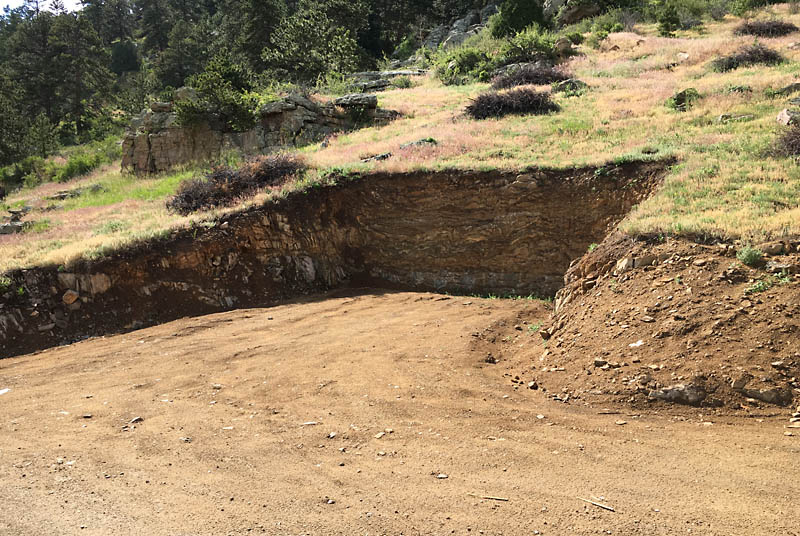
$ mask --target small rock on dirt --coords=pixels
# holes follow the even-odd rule
[[[63,294],[62,298],[63,304],[70,305],[74,303],[79,299],[80,295],[76,291],[72,290],[68,290]]]
[[[700,404],[706,398],[707,394],[703,386],[691,384],[687,385],[681,384],[677,384],[672,386],[657,390],[650,391],[649,398],[682,404],[696,406]]]

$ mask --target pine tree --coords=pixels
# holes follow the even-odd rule
[[[65,13],[57,17],[52,29],[51,46],[57,52],[56,63],[64,75],[62,83],[57,90],[64,107],[64,115],[75,124],[76,131],[80,135],[85,131],[87,114],[100,111],[101,105],[111,86],[112,76],[108,68],[110,57],[108,49],[104,48],[98,35],[86,19],[75,13]]]

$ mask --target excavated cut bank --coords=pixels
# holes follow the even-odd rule
[[[231,308],[270,305],[286,299],[353,284],[460,293],[552,296],[561,286],[570,263],[584,254],[590,244],[601,242],[635,204],[647,197],[659,182],[668,164],[661,162],[565,170],[533,170],[522,173],[450,171],[368,175],[330,187],[294,194],[282,201],[242,212],[215,223],[214,228],[181,231],[167,239],[138,246],[98,262],[86,263],[67,273],[41,268],[11,274],[15,285],[24,286],[25,293],[9,293],[0,315],[0,356],[11,356],[85,338]]]

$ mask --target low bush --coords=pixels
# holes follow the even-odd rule
[[[800,125],[792,125],[780,134],[774,144],[774,151],[778,156],[791,157],[795,157],[800,156]]]
[[[758,265],[762,261],[763,253],[758,249],[750,246],[745,246],[738,251],[736,256],[739,261],[748,266],[753,267]]]
[[[280,154],[255,158],[236,170],[226,167],[215,168],[204,178],[196,178],[184,181],[179,185],[177,194],[169,199],[166,204],[168,210],[184,216],[196,211],[212,209],[232,205],[241,199],[255,195],[262,188],[281,184],[290,177],[302,172],[306,166],[296,155]]]
[[[498,118],[508,115],[542,115],[561,110],[559,106],[552,101],[548,93],[535,91],[526,87],[505,92],[490,92],[479,95],[466,107],[465,112],[470,116],[476,119]]]
[[[500,52],[500,65],[507,65],[515,63],[538,61],[542,59],[551,59],[555,58],[554,47],[556,40],[555,35],[537,25],[533,25],[521,31],[503,43]]]
[[[71,179],[90,172],[100,166],[111,162],[121,156],[121,150],[118,137],[110,136],[105,139],[74,147],[64,149],[58,155],[67,161],[63,164],[50,159],[45,159],[38,156],[31,156],[11,165],[0,168],[0,184],[4,185],[8,191],[21,186],[34,187],[45,182],[65,182]]]
[[[686,111],[697,101],[701,99],[700,93],[694,88],[688,88],[677,93],[668,99],[665,104],[667,107],[681,112]]]
[[[545,85],[566,80],[571,77],[561,71],[549,66],[543,65],[527,65],[516,69],[514,69],[493,79],[491,84],[494,89],[506,89],[523,85]]]
[[[795,24],[777,20],[760,20],[758,21],[747,21],[735,28],[734,35],[748,35],[760,37],[775,37],[784,36],[800,30]]]
[[[444,85],[462,85],[474,80],[487,81],[495,67],[492,60],[486,52],[472,47],[461,47],[441,55],[437,60],[436,74]]]
[[[711,67],[714,71],[721,72],[728,72],[742,67],[761,64],[762,65],[775,65],[783,62],[785,60],[778,52],[758,43],[752,45],[743,47],[731,55],[718,58],[712,61]]]
[[[554,47],[556,36],[535,24],[507,39],[495,39],[486,30],[471,38],[458,48],[440,51],[436,55],[434,60],[436,76],[446,85],[459,85],[477,81],[488,82],[495,70],[506,65],[532,62],[540,60],[551,60],[555,58]]]

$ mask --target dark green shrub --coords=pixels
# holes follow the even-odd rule
[[[711,61],[711,67],[714,71],[721,72],[727,72],[742,67],[760,64],[767,65],[775,65],[783,62],[784,58],[777,52],[756,42],[755,44],[743,47],[733,54]]]
[[[501,58],[500,63],[504,65],[515,63],[530,62],[542,59],[550,59],[554,58],[554,46],[556,38],[553,34],[543,29],[537,25],[533,25],[521,31],[509,39],[502,45],[500,53]]]
[[[209,124],[215,129],[225,131],[246,131],[255,125],[255,111],[258,103],[256,97],[246,93],[251,89],[250,74],[245,67],[233,61],[227,53],[221,53],[214,57],[205,68],[204,72],[189,78],[189,84],[197,90],[198,99],[194,101],[188,100],[176,103],[176,111],[178,123],[184,125]]]
[[[495,67],[495,63],[487,53],[472,47],[461,47],[448,52],[440,56],[436,63],[436,74],[445,85],[461,85],[473,80],[487,81]]]
[[[504,92],[490,92],[481,94],[470,103],[465,110],[467,114],[475,119],[499,118],[508,115],[542,115],[561,110],[559,106],[552,101],[548,93],[539,92],[526,88],[522,88]]]
[[[680,27],[681,23],[678,11],[673,2],[668,2],[663,6],[657,18],[659,34],[665,37],[674,37],[675,33]]]
[[[546,23],[540,2],[531,0],[506,0],[500,5],[499,12],[490,19],[489,26],[492,37],[499,38],[510,36],[522,31],[526,28],[532,25],[544,25]]]
[[[688,110],[696,101],[700,100],[701,96],[695,88],[688,88],[677,93],[668,99],[665,104],[669,108],[682,112]]]
[[[784,36],[799,30],[799,28],[794,24],[777,20],[761,20],[759,21],[746,21],[739,25],[734,31],[734,35],[750,35],[760,37],[777,37]]]
[[[583,43],[585,39],[584,35],[579,32],[571,32],[565,36],[574,45],[579,45]]]
[[[237,170],[225,167],[216,168],[204,178],[190,179],[181,183],[175,196],[169,199],[166,204],[168,210],[183,215],[202,210],[209,210],[234,204],[244,198],[254,195],[263,187],[279,185],[290,177],[302,172],[306,166],[297,156],[285,154],[278,155],[264,156],[253,159]]]

